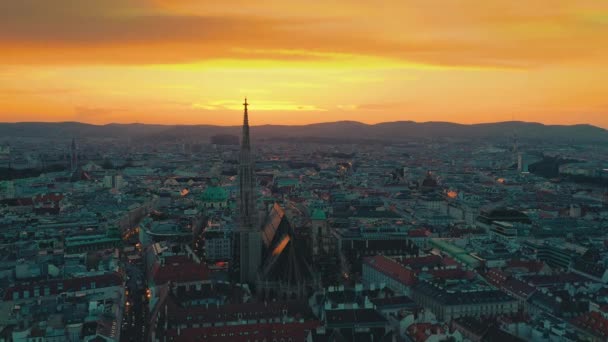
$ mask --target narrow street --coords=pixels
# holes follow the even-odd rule
[[[131,258],[123,258],[123,267],[125,274],[125,285],[126,295],[125,312],[123,318],[122,326],[121,341],[145,341],[147,332],[147,307],[145,298],[146,292],[146,283],[143,257],[140,245],[138,241],[137,234],[130,233],[125,236],[127,245],[133,245],[135,249],[131,249]]]
[[[127,298],[127,302],[122,327],[121,341],[145,341],[146,318],[147,314],[146,304],[144,300],[145,292],[143,269],[141,270],[139,265],[126,264],[125,269],[127,276],[127,280],[126,285],[128,293]]]

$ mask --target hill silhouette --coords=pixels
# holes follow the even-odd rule
[[[313,138],[343,140],[358,140],[363,139],[389,141],[403,141],[411,139],[438,138],[476,139],[509,138],[516,134],[519,140],[553,140],[565,142],[587,142],[608,143],[608,131],[602,128],[590,125],[547,125],[536,123],[515,121],[466,125],[446,122],[423,122],[403,121],[368,124],[352,121],[340,121],[302,125],[270,125],[252,126],[251,131],[253,139],[268,138],[296,139],[301,138]],[[7,138],[16,137],[60,138],[64,137],[91,138],[134,138],[155,141],[190,139],[207,139],[215,135],[240,135],[241,126],[183,125],[115,124],[95,125],[74,122],[46,123],[38,122],[25,122],[23,123],[0,123],[0,136]]]

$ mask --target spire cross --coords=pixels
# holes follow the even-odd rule
[[[245,102],[243,103],[244,107],[244,119],[243,123],[244,127],[249,125],[248,120],[248,105],[247,98],[245,98]]]

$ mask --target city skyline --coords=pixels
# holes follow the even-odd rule
[[[56,341],[111,342],[266,342],[475,341],[550,342],[608,341],[608,84],[608,0],[486,0],[311,0],[214,1],[206,0],[0,0],[0,295],[0,342]]]
[[[500,124],[508,123],[539,124],[545,126],[560,126],[564,127],[581,126],[588,126],[597,127],[603,129],[608,129],[608,127],[586,123],[554,124],[535,121],[525,121],[516,119],[500,121],[489,121],[470,123],[464,123],[452,121],[437,121],[433,120],[425,121],[405,120],[385,121],[371,122],[343,119],[345,120],[325,121],[289,124],[273,123],[252,123],[249,127],[277,126],[296,127],[311,126],[327,124],[352,123],[367,126],[374,126],[386,124],[399,123],[428,124],[451,124],[461,126],[470,126]],[[70,124],[70,123],[96,126],[127,125],[144,125],[174,127],[190,127],[203,126],[229,128],[240,127],[238,123],[215,124],[201,123],[195,123],[191,124],[185,123],[180,124],[162,123],[149,123],[137,121],[129,122],[90,123],[85,121],[1,121],[0,124]]]
[[[589,124],[608,128],[606,86],[597,80],[608,75],[606,37],[608,5],[593,1],[558,1],[522,5],[506,1],[486,3],[464,2],[388,1],[384,7],[349,1],[314,2],[303,8],[288,2],[269,1],[256,5],[242,1],[230,5],[195,1],[162,1],[158,0],[92,1],[81,7],[64,0],[50,2],[30,0],[0,4],[0,122],[44,121],[49,122],[75,121],[95,124],[122,123],[239,125],[242,97],[249,96],[257,116],[253,125],[276,124],[296,125],[351,120],[370,124],[395,121],[476,123],[485,122],[522,121],[549,124]]]

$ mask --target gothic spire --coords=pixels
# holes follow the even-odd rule
[[[248,103],[246,98],[243,107],[244,105],[244,114],[241,145],[239,172],[240,191],[239,206],[240,214],[243,226],[251,228],[255,225],[255,211],[254,184],[255,186],[253,159],[251,153],[250,137],[248,117]]]
[[[245,100],[243,104],[244,108],[243,128],[242,135],[242,149],[250,149],[250,138],[249,131],[248,110],[248,105],[247,98],[245,98]]]
[[[254,159],[251,152],[248,116],[248,103],[246,98],[244,104],[244,111],[239,169],[238,168],[239,188],[238,210],[240,221],[240,227],[235,233],[235,252],[233,265],[239,276],[237,281],[244,282],[253,282],[256,280],[257,272],[261,263],[261,238],[259,228],[257,224],[255,186]]]

